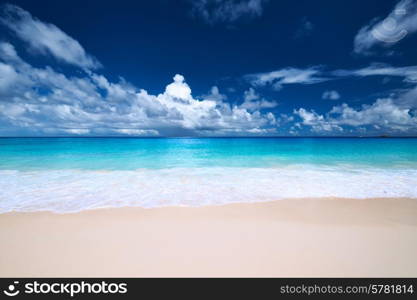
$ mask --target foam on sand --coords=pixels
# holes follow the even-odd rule
[[[220,167],[151,169],[102,171],[76,170],[60,170],[28,171],[0,170],[0,213],[15,211],[52,211],[62,213],[79,211],[98,208],[132,206],[146,207],[175,206],[196,206],[215,205],[239,202],[256,202],[295,198],[319,198],[324,197],[353,198],[391,198],[398,197],[417,198],[417,169],[407,169],[355,168],[347,166],[330,167],[309,165],[293,165],[288,167],[266,168],[242,168]]]

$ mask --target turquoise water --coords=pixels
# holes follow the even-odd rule
[[[394,167],[406,167],[417,168],[417,139],[409,138],[384,139],[380,138],[153,138],[149,139],[127,138],[1,138],[0,143],[0,169],[7,170],[41,170],[64,169],[103,170],[132,170],[144,168],[153,169],[186,167],[271,167],[295,164],[335,165],[340,164],[367,166],[375,166],[387,168]]]
[[[217,205],[238,202],[254,202],[284,199],[333,197],[358,199],[396,197],[417,198],[417,139],[405,138],[386,139],[372,138],[155,138],[146,139],[125,138],[0,138],[0,213],[15,211],[41,211],[45,210],[63,213],[103,207],[138,206],[144,207]]]

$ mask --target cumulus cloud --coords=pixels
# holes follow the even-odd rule
[[[378,132],[409,134],[417,134],[417,66],[393,67],[386,64],[372,64],[365,68],[350,70],[338,70],[327,72],[326,75],[333,79],[349,77],[388,76],[402,77],[408,85],[407,88],[388,97],[377,99],[373,104],[364,104],[359,107],[352,107],[345,103],[341,105],[335,106],[328,112],[324,114],[319,114],[313,110],[309,110],[302,108],[294,110],[294,115],[300,117],[302,122],[296,123],[296,127],[305,126],[315,132],[322,133],[331,132],[335,133],[343,131],[345,126],[350,127],[353,132],[364,133],[368,130]],[[335,100],[340,98],[339,92],[335,91],[329,90],[324,92],[322,98]]]
[[[86,69],[97,69],[102,65],[94,57],[86,53],[83,47],[76,40],[69,36],[55,25],[43,22],[33,17],[30,13],[15,5],[7,4],[0,7],[1,11],[0,22],[6,26],[18,36],[19,38],[28,43],[32,50],[44,54],[48,54],[60,61]]]
[[[231,100],[214,85],[206,96],[195,97],[184,76],[176,74],[171,83],[161,89],[161,93],[153,95],[133,85],[122,78],[115,83],[94,70],[100,65],[94,58],[86,53],[79,43],[51,24],[43,23],[16,6],[6,5],[0,21],[14,31],[16,35],[40,53],[54,56],[58,60],[84,69],[83,75],[69,76],[49,66],[35,67],[21,58],[12,44],[0,41],[0,135],[107,135],[164,136],[273,135],[279,126],[288,126],[294,135],[306,126],[315,132],[332,134],[343,132],[347,126],[359,131],[367,126],[383,130],[407,133],[417,133],[417,85],[390,97],[379,99],[372,104],[352,107],[347,104],[335,106],[325,114],[303,108],[295,109],[293,115],[282,114],[277,118],[272,111],[278,103],[259,96],[258,87],[271,86],[278,90],[288,84],[313,84],[353,76],[360,77],[381,75],[403,77],[408,86],[417,82],[417,66],[395,67],[383,64],[374,64],[361,69],[327,71],[318,66],[302,69],[290,67],[266,73],[249,74],[245,76],[252,86],[245,91],[241,99]],[[329,90],[322,95],[327,99],[336,99],[340,97],[337,91]]]
[[[213,86],[210,91],[210,93],[201,97],[200,98],[214,101],[218,103],[222,103],[224,101],[228,98],[227,95],[221,93],[218,87],[217,86]]]
[[[308,127],[313,131],[322,133],[331,132],[342,132],[347,125],[354,132],[364,133],[368,130],[378,132],[409,134],[417,134],[417,66],[394,67],[384,64],[373,64],[364,68],[352,70],[337,70],[326,73],[333,78],[378,76],[391,76],[402,77],[409,86],[398,93],[393,93],[389,97],[377,99],[373,104],[364,104],[359,107],[354,108],[345,103],[334,107],[330,111],[325,114],[321,114],[317,113],[313,110],[307,110],[303,108],[294,111],[295,115],[302,119],[298,126],[304,125]],[[322,98],[335,100],[340,98],[339,92],[330,90],[324,92]]]
[[[165,90],[165,94],[169,95],[175,99],[180,99],[184,101],[188,101],[192,99],[191,92],[191,90],[187,83],[184,82],[185,78],[181,75],[177,74],[173,77],[174,82],[168,85]]]
[[[3,91],[7,91],[11,86],[16,79],[17,78],[17,74],[14,69],[14,68],[6,64],[0,62],[0,92]]]
[[[273,108],[277,106],[278,104],[274,101],[269,101],[265,99],[260,97],[253,88],[249,88],[248,90],[244,92],[244,101],[241,105],[240,107],[248,110],[249,111],[254,111],[264,109]]]
[[[263,6],[270,0],[191,0],[193,16],[194,15],[201,18],[208,24],[223,23],[232,23],[245,18],[251,18],[260,17],[263,13]]]
[[[335,90],[326,90],[322,95],[322,99],[336,100],[340,99],[340,94]]]
[[[294,84],[313,84],[323,82],[329,80],[329,78],[323,77],[322,74],[321,68],[316,66],[317,67],[311,67],[306,69],[302,69],[289,67],[270,72],[252,74],[246,75],[245,78],[254,86],[263,86],[270,85],[276,90],[281,89],[283,85]]]
[[[417,115],[409,108],[398,105],[394,99],[388,98],[376,100],[373,104],[369,105],[365,104],[357,109],[351,107],[347,104],[343,104],[332,108],[326,115],[317,114],[314,110],[309,111],[303,108],[293,111],[297,115],[302,119],[302,124],[310,126],[314,132],[333,131],[342,131],[342,126],[350,126],[357,129],[361,126],[370,126],[384,132],[399,132],[408,133],[417,132]]]
[[[397,105],[398,105],[403,108],[408,108],[416,110],[417,108],[417,85],[413,87],[400,94],[396,100]]]
[[[393,100],[389,98],[385,99],[379,99],[374,103],[370,105],[364,105],[359,109],[355,109],[346,104],[334,107],[330,112],[330,118],[338,123],[338,124],[354,126],[368,125],[379,126],[383,128],[387,128],[392,130],[405,131],[409,130],[412,127],[416,128],[417,124],[417,117],[412,115],[409,108],[402,108],[395,104]]]
[[[354,39],[354,52],[360,54],[370,54],[373,47],[377,45],[390,46],[398,42],[406,36],[417,31],[417,2],[414,0],[401,0],[395,7],[391,13],[383,20],[374,19],[367,25],[361,28]]]
[[[21,59],[11,44],[2,41],[0,45],[0,135],[16,134],[39,135],[120,135],[164,136],[177,135],[267,134],[275,131],[276,117],[270,112],[260,112],[262,106],[247,108],[242,105],[232,105],[224,101],[217,87],[212,89],[212,97],[197,99],[192,96],[192,91],[182,75],[175,75],[171,84],[167,85],[163,93],[152,95],[145,90],[139,89],[122,79],[118,82],[111,82],[102,75],[89,71],[82,77],[70,77],[47,66],[42,68],[33,66]]]
[[[341,127],[336,123],[326,119],[324,116],[317,113],[313,110],[309,111],[303,108],[301,108],[297,110],[294,110],[294,114],[299,116],[302,120],[302,124],[306,125],[311,127],[314,132],[330,132],[335,130],[338,131],[343,131],[343,128]]]

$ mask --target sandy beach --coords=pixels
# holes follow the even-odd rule
[[[173,207],[149,209],[137,208],[121,208],[93,210],[70,214],[56,214],[48,212],[26,213],[9,213],[0,215],[0,277],[53,277],[70,276],[89,277],[186,276],[210,277],[226,276],[345,277],[384,277],[417,276],[417,199],[295,199],[261,203],[235,204],[201,207]]]

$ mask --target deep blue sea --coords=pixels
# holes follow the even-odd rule
[[[276,200],[287,198],[336,197],[357,198],[384,197],[417,197],[417,138],[411,138],[0,138],[0,212],[17,211],[49,210],[61,212],[69,212],[98,207],[129,206],[139,206],[150,207],[172,205],[203,205]]]

